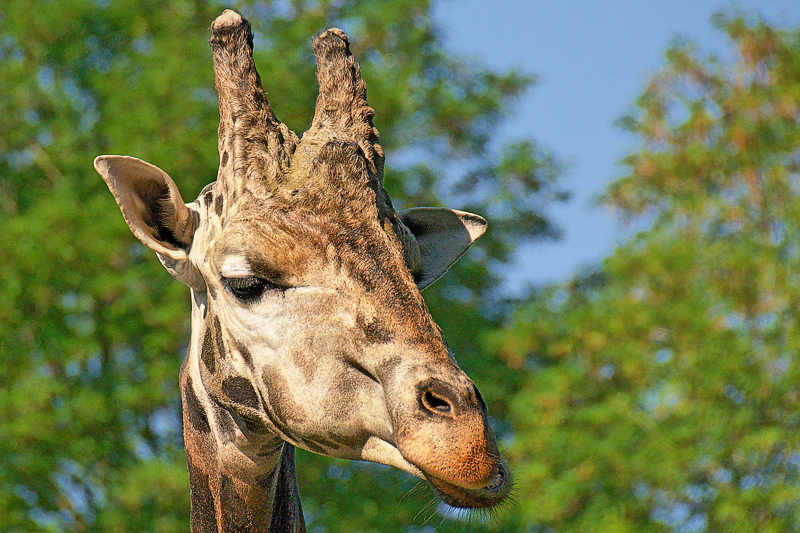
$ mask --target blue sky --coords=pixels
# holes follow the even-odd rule
[[[517,113],[502,130],[505,138],[530,137],[549,148],[568,163],[562,184],[575,193],[572,202],[552,210],[552,216],[565,232],[564,240],[554,243],[537,243],[520,250],[515,266],[508,273],[510,290],[526,284],[565,280],[581,266],[595,264],[625,236],[610,212],[591,207],[591,199],[621,172],[616,162],[638,145],[636,139],[614,127],[614,121],[628,110],[649,76],[662,64],[663,51],[677,35],[696,41],[703,50],[725,52],[727,40],[709,24],[712,13],[735,4],[747,12],[760,12],[769,22],[780,25],[800,25],[800,2],[796,0],[756,0],[734,4],[703,0],[615,0],[611,1],[543,0],[442,0],[436,5],[435,18],[443,30],[450,51],[477,58],[492,68],[505,69],[515,67],[539,77],[539,83],[516,105]]]

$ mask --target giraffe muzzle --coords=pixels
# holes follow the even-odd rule
[[[494,507],[504,500],[510,493],[513,486],[512,479],[504,462],[500,461],[496,472],[489,482],[483,488],[469,489],[426,475],[427,479],[444,503],[454,507],[474,509],[486,509]]]
[[[510,475],[500,456],[494,435],[488,424],[486,407],[476,387],[461,371],[456,369],[454,373],[447,372],[441,377],[429,377],[419,382],[415,389],[414,407],[409,411],[397,406],[393,410],[393,422],[396,432],[396,446],[404,458],[420,471],[444,502],[452,506],[464,508],[492,508],[509,494],[512,484]]]

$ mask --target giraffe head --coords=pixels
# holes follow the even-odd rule
[[[250,461],[258,461],[260,450],[278,439],[327,456],[369,460],[392,466],[426,479],[447,504],[469,508],[493,507],[509,494],[511,482],[487,422],[486,406],[474,384],[458,367],[419,291],[434,281],[483,233],[486,223],[480,216],[448,209],[422,208],[396,212],[382,185],[384,156],[366,99],[366,88],[343,31],[329,28],[315,40],[319,94],[311,127],[300,139],[276,118],[265,96],[253,62],[251,25],[236,12],[226,11],[213,22],[211,42],[220,112],[219,141],[220,166],[216,182],[206,187],[195,201],[185,205],[172,178],[156,167],[132,157],[99,156],[94,164],[109,186],[134,234],[157,254],[168,270],[192,289],[193,314],[191,346],[183,372],[187,373],[191,397],[215,406],[235,426],[222,437]],[[199,425],[213,433],[205,414]]]

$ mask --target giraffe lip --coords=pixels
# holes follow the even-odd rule
[[[500,469],[498,472],[482,490],[492,492],[500,490],[504,486],[506,482],[506,476],[504,470]]]
[[[512,487],[512,481],[504,465],[501,463],[496,474],[490,479],[484,487],[476,489],[462,487],[426,474],[425,477],[445,504],[455,507],[481,509],[494,507],[507,497]]]
[[[421,465],[415,464],[404,457],[394,443],[375,437],[371,437],[362,451],[360,459],[381,463],[398,468],[414,476],[427,480],[431,486],[443,502],[451,506],[460,508],[485,509],[494,507],[505,499],[511,491],[513,483],[509,472],[502,460],[498,461],[497,471],[486,483],[482,488],[472,488],[459,486],[449,481],[445,481],[430,473]]]

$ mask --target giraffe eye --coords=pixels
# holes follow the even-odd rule
[[[227,289],[241,302],[247,304],[253,303],[260,299],[265,291],[270,288],[277,288],[276,286],[264,279],[254,276],[246,276],[248,277],[225,278],[222,280]]]

